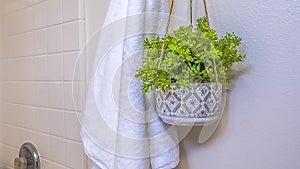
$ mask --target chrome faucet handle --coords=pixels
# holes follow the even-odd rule
[[[40,169],[41,167],[41,158],[37,150],[33,144],[28,142],[22,145],[19,151],[19,158],[15,158],[14,163],[14,169]]]

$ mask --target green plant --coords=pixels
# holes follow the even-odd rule
[[[143,81],[142,90],[144,92],[148,92],[152,86],[162,90],[168,89],[172,83],[176,83],[178,87],[188,87],[190,83],[206,83],[216,81],[216,77],[220,83],[230,83],[230,79],[227,72],[229,67],[234,63],[244,61],[247,56],[239,54],[237,48],[241,43],[241,38],[232,33],[226,33],[226,35],[221,38],[219,38],[215,30],[210,28],[206,17],[198,18],[195,28],[193,25],[183,26],[169,34],[161,38],[159,37],[154,37],[150,39],[146,38],[144,41],[145,56],[143,58],[142,68],[137,71],[136,77],[141,79]]]

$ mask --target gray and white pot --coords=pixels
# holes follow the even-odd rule
[[[223,108],[223,92],[221,83],[192,83],[189,88],[179,88],[174,84],[171,85],[170,89],[163,91],[155,88],[155,95],[156,109],[159,117],[166,123],[175,125],[190,126],[201,126],[212,123],[218,120],[222,112]]]

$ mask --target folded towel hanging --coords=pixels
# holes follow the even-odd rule
[[[179,163],[178,135],[176,127],[164,124],[156,115],[152,101],[153,97],[151,93],[144,96],[140,91],[140,82],[134,78],[135,72],[141,62],[143,39],[147,36],[164,33],[168,16],[169,0],[148,0],[144,1],[136,0],[127,0],[123,1],[111,0],[110,5],[101,34],[98,44],[97,53],[86,100],[83,119],[81,134],[86,154],[90,157],[94,164],[93,168],[112,169],[147,169],[151,166],[154,169],[168,169],[173,168]]]

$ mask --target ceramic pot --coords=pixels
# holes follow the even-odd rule
[[[190,126],[192,125],[199,126],[213,123],[218,119],[221,114],[223,97],[222,96],[222,83],[192,83],[189,88],[179,88],[174,84],[171,85],[170,89],[163,91],[155,88],[155,95],[156,109],[159,117],[166,123],[176,125]]]

